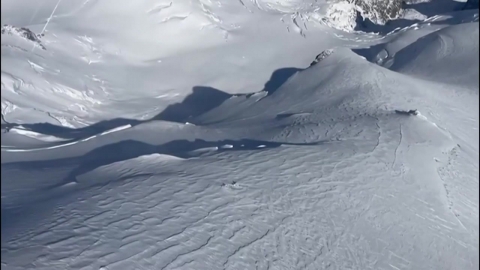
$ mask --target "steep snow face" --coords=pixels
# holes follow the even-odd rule
[[[479,197],[478,167],[479,157],[478,10],[461,11],[433,17],[382,36],[364,33],[342,33],[320,24],[304,1],[136,1],[121,6],[118,1],[72,1],[72,7],[62,1],[40,40],[45,49],[21,35],[2,34],[2,86],[1,225],[2,269],[255,269],[478,269]],[[1,19],[40,34],[57,1],[44,1],[45,5],[32,6],[32,14],[16,5],[19,1],[2,1],[2,14],[7,6],[10,15]]]

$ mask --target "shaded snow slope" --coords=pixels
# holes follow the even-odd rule
[[[479,74],[478,68],[479,64],[478,27],[478,22],[453,26],[440,30],[421,38],[414,43],[396,53],[390,69],[404,73],[438,82],[442,82],[456,85],[463,84],[478,91],[478,82]],[[414,58],[413,61],[408,58]]]
[[[262,98],[255,95],[232,97],[219,107],[195,120],[197,125],[170,124],[166,122],[149,122],[63,147],[25,152],[3,152],[2,160],[2,261],[6,269],[18,269],[34,265],[39,269],[154,269],[243,269],[251,267],[289,269],[362,268],[475,269],[478,265],[478,192],[476,145],[467,144],[479,139],[474,122],[479,120],[474,109],[463,105],[463,95],[452,95],[464,86],[438,89],[439,84],[393,72],[368,62],[347,49],[337,49],[331,55],[312,67],[293,76],[278,90]],[[419,109],[420,116],[405,116],[394,111]],[[466,138],[456,131],[469,129],[472,137]],[[478,92],[465,92],[471,101],[478,98]],[[472,122],[460,122],[464,115],[472,116]],[[13,174],[24,181],[9,182]],[[40,170],[46,179],[37,182]],[[445,104],[454,112],[446,111]]]
[[[59,5],[57,19],[53,19],[42,40],[45,51],[17,35],[2,36],[2,82],[1,191],[1,269],[13,269],[274,269],[477,269],[479,265],[478,161],[479,157],[478,9],[441,15],[381,37],[369,34],[340,34],[324,26],[300,26],[300,14],[289,22],[284,20],[290,9],[309,9],[295,4],[301,1],[248,1],[232,2],[198,1],[158,2],[150,13],[152,2],[144,1],[122,7],[107,1],[72,1],[72,9]],[[26,12],[25,20],[32,18],[31,30],[40,34],[43,22]],[[241,27],[228,31],[228,38],[218,34],[234,20]],[[7,19],[20,25],[21,10]],[[2,3],[2,9],[16,10],[13,2]],[[157,32],[169,38],[165,43],[152,34]],[[49,16],[44,6],[38,6],[38,14]],[[156,14],[131,22],[138,14]],[[192,35],[180,40],[180,34],[191,31]],[[179,10],[192,12],[180,18]],[[145,32],[134,35],[141,24]],[[94,30],[95,23],[105,23]]]

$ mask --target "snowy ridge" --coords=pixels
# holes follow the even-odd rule
[[[2,192],[2,269],[270,269],[478,269],[478,161],[479,142],[478,123],[478,10],[461,11],[435,17],[381,36],[364,33],[343,33],[314,22],[306,14],[317,8],[316,1],[182,1],[130,2],[123,6],[109,1],[71,1],[73,8],[60,4],[42,39],[47,50],[35,50],[18,39],[1,40],[26,50],[2,46]],[[27,13],[25,21],[42,21]],[[1,5],[14,10],[13,1]],[[42,18],[51,14],[39,8]],[[181,40],[180,34],[191,34]]]

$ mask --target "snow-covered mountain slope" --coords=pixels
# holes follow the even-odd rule
[[[477,56],[478,54],[478,23],[469,23],[450,27],[437,31],[422,38],[395,54],[391,69],[406,74],[432,80],[438,82],[442,82],[454,85],[463,85],[473,89],[478,89],[478,79],[479,75],[478,70],[479,61]],[[407,60],[412,57],[414,60]]]
[[[478,158],[479,145],[478,10],[450,11],[384,35],[361,33],[341,33],[321,23],[314,11],[328,4],[315,1],[126,1],[94,0],[61,2],[39,41],[45,50],[16,30],[2,35],[2,86],[1,225],[2,269],[426,269],[475,269],[479,268]],[[18,1],[2,1],[2,24],[25,27],[40,35],[57,1],[45,1],[22,9]]]
[[[147,118],[161,111],[172,102],[180,101],[189,94],[194,86],[206,85],[236,93],[262,90],[264,84],[274,70],[286,67],[306,67],[315,54],[336,44],[335,38],[324,39],[325,30],[332,32],[315,20],[308,21],[293,11],[280,14],[259,9],[256,3],[245,1],[244,5],[234,1],[209,2],[205,1],[138,1],[128,4],[120,4],[116,1],[102,1],[62,2],[47,27],[42,42],[46,50],[36,49],[33,43],[21,40],[16,36],[2,35],[2,89],[9,94],[2,95],[2,107],[7,121],[15,122],[33,117],[32,110],[43,112],[29,122],[47,121],[53,123],[78,127],[120,115],[135,118]],[[57,1],[38,2],[28,10],[33,14],[25,14],[25,4],[5,0],[2,4],[2,24],[25,26],[37,33],[41,33],[47,19]],[[351,44],[359,44],[353,34]],[[297,54],[285,53],[292,51],[302,52]],[[121,112],[112,108],[123,107]],[[372,40],[379,38],[371,35]]]

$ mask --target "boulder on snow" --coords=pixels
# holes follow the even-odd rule
[[[418,111],[415,109],[413,110],[406,111],[400,110],[396,110],[394,111],[398,114],[407,115],[418,115]]]
[[[324,51],[317,55],[315,59],[310,65],[311,66],[315,65],[332,54],[333,54],[334,50],[332,49],[328,49]]]

